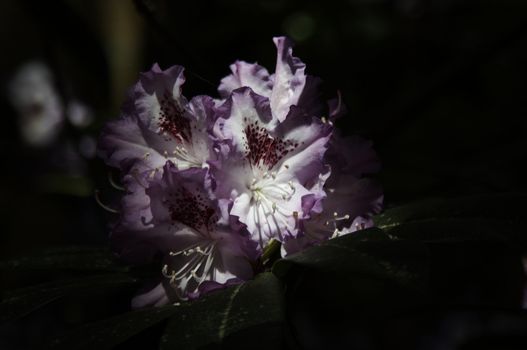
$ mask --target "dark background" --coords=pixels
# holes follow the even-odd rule
[[[324,78],[326,96],[333,97],[339,91],[350,112],[337,123],[346,135],[358,134],[372,140],[382,162],[382,170],[378,177],[384,188],[386,207],[424,198],[525,191],[527,174],[524,169],[527,150],[527,103],[527,2],[518,0],[467,0],[241,1],[185,1],[148,0],[52,1],[10,0],[0,2],[0,75],[2,84],[0,142],[0,204],[0,255],[2,259],[38,251],[44,246],[77,244],[84,245],[107,244],[107,222],[111,216],[99,207],[93,198],[94,189],[100,189],[103,201],[111,206],[117,199],[107,180],[107,169],[99,159],[80,153],[80,141],[87,136],[95,139],[104,121],[117,117],[127,87],[134,83],[139,73],[157,61],[163,69],[177,63],[186,66],[185,95],[207,94],[217,96],[216,89],[220,79],[229,73],[228,65],[238,59],[260,63],[273,72],[275,52],[271,37],[286,34],[296,41],[295,54],[307,64],[307,73]],[[65,122],[57,138],[46,146],[36,147],[26,144],[20,136],[17,112],[8,98],[8,83],[24,63],[37,60],[44,62],[54,74],[54,85],[64,104],[74,99],[81,101],[91,109],[94,119],[90,125],[78,129]],[[4,288],[28,284],[32,281],[7,275],[1,282]],[[37,321],[15,335],[41,334],[44,321]],[[73,312],[73,323],[83,321],[82,311]]]

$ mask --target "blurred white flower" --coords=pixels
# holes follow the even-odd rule
[[[8,88],[9,98],[19,117],[18,122],[21,135],[24,141],[31,146],[40,147],[48,145],[56,138],[62,127],[64,117],[62,103],[53,85],[53,75],[49,68],[42,62],[35,61],[23,65],[15,74],[9,84]]]
[[[89,126],[94,120],[93,111],[87,106],[80,101],[74,99],[74,100],[70,101],[67,107],[67,116],[70,123],[74,126],[78,128],[83,128]]]

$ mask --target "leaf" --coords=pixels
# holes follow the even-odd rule
[[[300,348],[321,348],[331,340],[343,345],[348,343],[339,343],[337,335],[351,335],[366,324],[379,324],[392,314],[400,313],[422,302],[428,285],[429,275],[429,252],[426,246],[420,242],[391,239],[379,228],[372,228],[335,238],[280,260],[275,263],[272,271],[284,281],[287,287],[286,296],[289,322]]]
[[[288,274],[293,273],[299,269],[315,270],[321,273],[342,276],[350,278],[355,275],[367,275],[379,279],[387,279],[402,285],[413,286],[421,286],[426,275],[427,250],[423,245],[413,242],[398,240],[391,240],[381,229],[372,228],[329,240],[318,246],[313,247],[276,262],[273,267],[273,273],[282,278],[286,278]]]
[[[0,262],[0,270],[16,271],[35,270],[56,270],[87,271],[101,271],[124,272],[128,271],[129,267],[119,262],[115,256],[106,247],[90,247],[73,246],[69,247],[49,248],[41,251],[37,254]]]
[[[97,349],[99,350],[110,349],[139,333],[161,322],[175,313],[179,312],[179,308],[172,305],[163,307],[151,308],[130,312],[101,321],[95,322],[81,327],[71,332],[64,337],[55,340],[50,347],[52,349]]]
[[[502,194],[498,195],[486,195],[453,199],[436,199],[417,202],[388,210],[376,218],[376,222],[391,238],[417,241],[427,245],[430,253],[429,297],[435,302],[439,300],[445,303],[464,304],[497,305],[505,307],[519,307],[524,281],[524,273],[521,262],[521,256],[527,247],[527,239],[525,235],[525,225],[522,212],[527,201],[527,196],[520,194]]]
[[[136,279],[126,274],[108,274],[104,275],[84,277],[64,281],[52,282],[6,292],[0,305],[0,323],[2,323],[20,318],[56,300],[68,295],[77,293],[82,294],[118,288],[137,284]]]
[[[524,209],[527,205],[527,194],[494,194],[451,199],[433,199],[421,201],[386,210],[375,218],[375,224],[391,236],[405,239],[420,240],[424,242],[454,241],[469,240],[490,240],[509,241],[525,246],[527,239],[524,234]]]
[[[272,273],[264,273],[259,275],[252,281],[206,295],[195,301],[183,304],[178,307],[178,313],[171,318],[161,341],[160,349],[195,349],[205,345],[222,342],[230,335],[240,331],[257,327],[261,329],[258,339],[262,339],[271,335],[265,332],[269,325],[280,324],[284,319],[284,310],[282,298],[282,287],[280,282]]]
[[[497,219],[503,219],[517,222],[525,220],[524,209],[527,205],[527,194],[493,194],[450,199],[429,199],[416,202],[385,210],[383,213],[375,217],[375,223],[377,227],[384,229],[389,229],[404,223],[422,220],[427,220],[435,218],[474,218]]]
[[[525,241],[523,234],[523,226],[517,223],[502,220],[488,219],[475,219],[471,218],[465,219],[454,218],[450,219],[437,219],[423,220],[405,223],[393,226],[386,230],[391,236],[403,239],[419,240],[426,243],[449,242],[474,241],[500,241],[504,242],[511,241]]]

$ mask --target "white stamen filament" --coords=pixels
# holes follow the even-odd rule
[[[278,175],[278,171],[264,171],[258,174],[259,170],[254,168],[257,176],[251,179],[250,185],[247,186],[251,193],[252,199],[254,202],[253,219],[258,230],[260,245],[262,245],[264,240],[265,232],[277,232],[279,239],[283,239],[283,230],[291,226],[291,222],[288,222],[288,218],[294,217],[296,221],[298,218],[298,212],[287,212],[281,204],[291,200],[296,192],[296,188],[292,181],[282,182],[277,181]],[[289,169],[288,165],[284,168]]]
[[[105,210],[111,213],[115,214],[119,214],[119,211],[110,207],[102,202],[100,198],[100,194],[99,190],[95,190],[94,194],[96,202],[100,206]]]
[[[176,146],[174,150],[172,151],[172,155],[176,158],[182,161],[189,163],[189,166],[196,166],[201,167],[202,163],[201,159],[196,158],[195,155],[186,148],[182,146]],[[192,145],[188,145],[189,148]]]
[[[195,245],[183,250],[168,253],[171,256],[190,256],[190,259],[177,271],[168,271],[168,266],[166,263],[161,270],[164,277],[169,279],[175,290],[178,296],[179,297],[184,300],[187,285],[192,278],[197,284],[192,292],[196,292],[200,284],[211,275],[211,271],[214,259],[214,254],[216,243],[214,242],[210,242],[203,247],[200,245]]]
[[[333,226],[333,233],[331,237],[332,238],[338,237],[340,235],[341,231],[337,226],[339,221],[349,220],[351,215],[347,214],[341,216],[336,212],[333,213],[333,218],[328,220],[323,224],[328,227],[331,223]]]
[[[122,186],[116,183],[113,177],[113,175],[111,171],[109,171],[108,174],[108,180],[111,186],[116,189],[122,191],[126,191],[126,189]]]

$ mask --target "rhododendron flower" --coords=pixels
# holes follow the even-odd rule
[[[212,141],[209,136],[208,130],[214,123],[214,101],[208,96],[197,96],[189,102],[181,93],[181,87],[185,80],[182,66],[173,66],[163,72],[156,63],[149,72],[142,73],[138,83],[129,91],[129,99],[125,104],[122,116],[118,119],[108,123],[100,138],[99,145],[99,154],[109,165],[125,171],[132,171],[139,173],[146,171],[153,175],[156,171],[161,171],[167,160],[171,161],[181,169],[206,166],[211,156]]]
[[[316,194],[304,186],[318,176],[324,167],[323,158],[331,132],[331,127],[315,117],[306,117],[302,114],[295,114],[293,110],[283,122],[278,121],[271,111],[269,100],[257,95],[248,88],[242,88],[234,91],[223,107],[225,111],[218,121],[217,131],[223,138],[231,141],[230,151],[220,163],[220,167],[212,171],[218,182],[218,197],[229,198],[233,203],[230,214],[238,217],[240,222],[246,225],[254,240],[260,243],[261,248],[273,237],[283,242],[286,237],[294,237],[298,232],[298,221],[309,215],[309,210],[305,210],[303,198]]]
[[[331,175],[325,181],[319,182],[315,186],[324,186],[326,196],[320,199],[318,212],[309,219],[303,222],[302,235],[296,239],[291,239],[283,244],[282,255],[288,255],[302,250],[310,246],[318,244],[328,239],[350,233],[373,226],[372,216],[381,212],[383,199],[382,188],[374,181],[363,176],[376,173],[380,169],[380,164],[375,152],[372,148],[371,143],[359,137],[342,138],[338,133],[334,133],[332,137],[326,157],[332,169]]]
[[[265,68],[257,64],[253,64],[242,61],[238,61],[230,66],[232,74],[222,79],[221,83],[218,90],[222,97],[227,98],[230,96],[231,92],[241,87],[249,87],[258,95],[268,98],[273,115],[278,121],[283,121],[288,115],[291,106],[298,105],[306,84],[305,65],[300,59],[292,56],[292,43],[288,38],[282,37],[273,38],[273,40],[277,48],[277,59],[275,73],[271,76]]]
[[[196,96],[189,101],[180,93],[184,79],[182,66],[175,66],[163,71],[155,64],[149,72],[141,74],[139,81],[130,91],[120,118],[107,124],[100,139],[99,153],[109,165],[120,169],[126,194],[122,197],[118,220],[113,227],[111,238],[113,249],[124,259],[133,263],[152,262],[156,256],[161,256],[160,283],[133,299],[133,306],[162,305],[172,301],[193,299],[212,290],[251,279],[261,265],[261,255],[272,239],[282,243],[283,254],[290,254],[333,237],[370,226],[371,216],[379,211],[382,198],[380,187],[363,176],[377,171],[378,163],[370,144],[357,138],[344,140],[333,129],[333,123],[346,109],[339,98],[328,102],[320,99],[320,79],[305,75],[305,65],[297,58],[292,56],[292,47],[288,38],[274,38],[278,54],[275,73],[271,75],[261,66],[240,61],[231,65],[232,74],[222,79],[219,89],[221,100],[206,96]]]
[[[230,227],[228,218],[223,217],[213,196],[210,182],[207,175],[207,169],[199,168],[191,168],[179,171],[171,162],[167,162],[161,179],[152,183],[145,192],[150,199],[151,217],[151,228],[143,233],[145,237],[155,237],[156,241],[164,243],[159,248],[164,254],[163,276],[167,279],[163,282],[167,286],[168,294],[173,293],[180,301],[198,296],[204,288],[211,288],[211,284],[234,284],[253,278],[252,262],[257,258],[256,244],[249,239],[247,232],[239,227]]]

